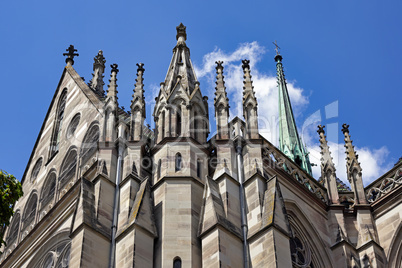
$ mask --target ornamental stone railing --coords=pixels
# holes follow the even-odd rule
[[[393,168],[378,179],[366,187],[365,191],[367,199],[369,203],[373,203],[382,198],[402,184],[402,161],[398,162]]]
[[[265,140],[263,150],[263,158],[269,158],[270,163],[274,166],[282,169],[288,173],[288,174],[309,191],[316,195],[320,200],[326,204],[328,204],[328,197],[326,188],[311,176],[305,172],[302,168],[297,165],[284,154],[277,148],[269,142]]]

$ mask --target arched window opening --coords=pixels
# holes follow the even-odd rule
[[[18,234],[20,225],[20,213],[15,213],[14,215],[10,229],[7,240],[7,245],[9,246],[15,242],[17,241]]]
[[[67,132],[67,137],[68,139],[72,137],[73,137],[74,134],[79,124],[80,120],[80,114],[76,114],[71,121],[68,127]]]
[[[36,194],[33,194],[28,201],[26,205],[24,214],[22,222],[23,222],[23,229],[25,229],[33,223],[34,223],[36,214],[37,204],[38,198]]]
[[[301,156],[296,156],[295,161],[295,162],[298,166],[302,167],[302,161],[300,157]]]
[[[99,126],[98,125],[94,125],[90,127],[85,136],[81,146],[81,153],[80,151],[81,158],[81,165],[85,165],[88,160],[92,157],[97,150],[97,145],[99,140],[100,134]]]
[[[53,135],[51,142],[50,154],[51,156],[56,153],[59,149],[59,145],[61,136],[61,129],[63,121],[65,114],[64,115],[65,109],[67,96],[67,92],[65,89],[61,95],[59,103],[57,108],[55,125]]]
[[[59,189],[61,189],[70,179],[74,177],[76,169],[77,161],[77,151],[74,149],[68,152],[63,162],[59,178]]]
[[[161,177],[161,166],[162,162],[160,158],[158,162],[157,173],[157,178],[160,179]]]
[[[44,158],[40,158],[36,163],[32,170],[31,177],[31,182],[35,181],[38,175],[42,165],[43,159]]]
[[[45,247],[39,251],[39,256],[35,256],[33,260],[28,267],[53,268],[68,268],[70,260],[71,244],[69,240],[63,239],[63,240],[54,244],[49,248],[45,250]],[[54,236],[53,239],[57,239]]]
[[[176,118],[177,122],[176,123],[177,132],[177,136],[180,136],[181,134],[182,124],[181,111],[180,106],[177,111]]]
[[[176,257],[173,261],[173,268],[182,268],[182,262],[180,258],[178,257]]]
[[[175,159],[175,170],[176,172],[181,170],[182,168],[182,157],[180,153],[177,153]]]
[[[49,174],[44,184],[44,186],[42,192],[41,204],[41,208],[43,208],[53,200],[55,192],[56,186],[56,174],[53,172]]]
[[[201,178],[202,164],[201,159],[198,158],[197,161],[197,168],[196,166],[197,170],[197,177],[200,178]]]

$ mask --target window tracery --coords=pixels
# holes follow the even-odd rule
[[[51,158],[59,149],[59,145],[61,136],[61,129],[64,117],[65,108],[66,104],[67,94],[66,88],[61,95],[59,103],[57,109],[55,126],[51,142],[50,155]]]
[[[81,163],[84,164],[90,159],[97,150],[97,144],[99,140],[100,134],[100,130],[98,125],[92,125],[87,132],[82,143],[80,155],[81,155]]]
[[[40,158],[35,164],[32,170],[31,177],[31,182],[35,181],[38,175],[42,165],[43,159],[44,158]]]
[[[72,137],[74,134],[79,124],[80,120],[80,114],[76,114],[71,121],[68,127],[67,132],[67,137],[68,139]]]
[[[54,245],[50,250],[48,250],[34,267],[37,268],[67,268],[69,267],[70,257],[71,247],[71,243],[67,241],[63,241],[58,244]]]
[[[59,178],[59,189],[61,189],[75,174],[76,167],[77,161],[77,152],[74,148],[67,153],[67,154],[63,162]]]
[[[20,225],[20,213],[16,212],[18,213],[15,213],[13,218],[10,230],[8,236],[7,241],[7,245],[9,246],[15,242],[17,241],[18,234]]]
[[[53,171],[52,173],[50,173],[45,181],[42,192],[42,197],[40,203],[41,201],[41,207],[43,208],[53,200],[56,187],[56,175]]]
[[[23,226],[24,230],[28,228],[33,222],[34,224],[35,219],[37,206],[37,202],[38,198],[36,194],[33,194],[28,201],[26,205],[24,214],[22,222],[23,222]]]

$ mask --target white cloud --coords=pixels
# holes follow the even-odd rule
[[[242,99],[243,73],[240,60],[249,59],[254,88],[258,102],[259,126],[261,134],[274,145],[278,145],[278,93],[276,76],[265,73],[257,68],[257,64],[266,52],[265,48],[255,42],[240,44],[234,52],[225,52],[218,48],[203,56],[202,66],[195,66],[198,77],[202,82],[204,94],[212,97],[215,90],[211,85],[215,85],[215,74],[216,61],[223,61],[226,88],[231,106],[230,113],[232,118],[236,116],[242,117]],[[375,149],[364,147],[355,147],[363,170],[363,177],[364,185],[367,185],[388,170],[391,166],[384,164],[389,152],[386,147]],[[318,142],[317,125],[321,123],[323,113],[319,110],[306,118],[299,132],[310,153],[310,161],[318,165],[313,167],[313,176],[317,179],[321,176],[320,165],[320,150]],[[342,134],[338,122],[327,126],[327,135],[331,141],[329,145],[337,172],[338,177],[347,184],[345,154]],[[287,87],[295,116],[298,117],[309,104],[309,99],[302,88],[295,86],[295,81],[288,80]],[[326,119],[338,117],[338,101],[325,106]],[[213,97],[209,101],[211,111],[210,115],[214,114]],[[274,70],[276,64],[272,61],[270,70]],[[210,118],[212,126],[213,124],[213,115]]]
[[[203,63],[201,67],[195,66],[196,72],[200,80],[205,79],[207,85],[215,84],[215,62],[219,60],[223,61],[226,91],[227,90],[231,106],[230,113],[231,117],[238,116],[241,118],[243,113],[242,106],[243,73],[241,60],[245,59],[249,59],[254,89],[258,102],[259,126],[262,135],[274,144],[278,144],[278,93],[276,76],[269,75],[259,71],[256,65],[265,53],[266,49],[258,44],[255,40],[254,42],[241,44],[234,52],[228,53],[223,52],[221,49],[217,48],[212,52],[207,54],[203,57]],[[303,89],[296,87],[291,81],[288,85],[288,89],[293,107],[297,115],[308,103],[308,99],[303,93]],[[208,95],[213,95],[214,89],[210,88]],[[211,99],[210,105],[213,110],[213,103]],[[276,67],[273,61],[271,66]]]

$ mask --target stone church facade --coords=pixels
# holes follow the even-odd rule
[[[312,178],[308,153],[300,141],[291,108],[282,66],[282,56],[277,52],[275,58],[278,80],[280,115],[280,147],[276,147],[259,134],[257,101],[253,88],[249,60],[243,60],[243,119],[236,117],[229,122],[229,104],[224,81],[224,62],[216,62],[216,90],[214,99],[216,134],[209,138],[208,98],[203,95],[191,62],[185,26],[177,26],[176,44],[166,77],[160,88],[153,114],[155,130],[145,125],[144,64],[138,64],[136,83],[129,113],[119,107],[117,93],[118,65],[112,64],[107,94],[104,90],[105,59],[101,50],[95,57],[92,79],[87,85],[73,67],[76,51],[72,45],[67,51],[65,67],[36,142],[22,180],[24,195],[14,207],[15,213],[5,233],[6,246],[1,249],[0,267],[235,267],[402,267],[402,161],[367,187],[363,187],[361,167],[350,137],[349,125],[344,124],[342,129],[345,139],[349,188],[339,181],[326,139],[324,126],[318,126],[318,136],[321,146],[321,179]]]

